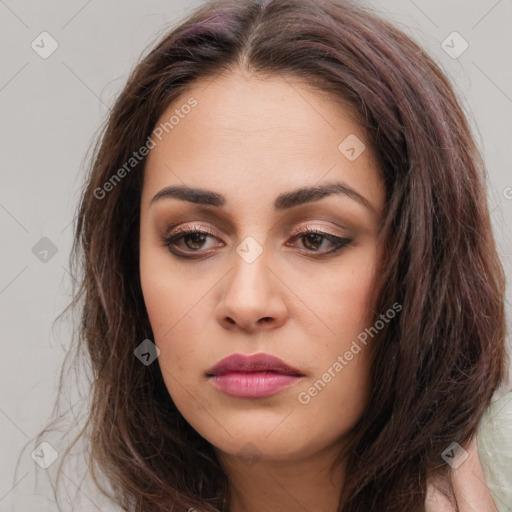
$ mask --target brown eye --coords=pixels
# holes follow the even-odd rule
[[[193,250],[197,250],[201,249],[204,244],[206,237],[209,236],[201,232],[195,232],[197,233],[188,234],[183,236],[182,239],[187,247]]]
[[[305,241],[304,245],[309,249],[314,250],[318,250],[322,243],[324,239],[326,238],[321,235],[316,233],[310,233],[302,237],[303,241]]]
[[[213,233],[207,230],[199,229],[191,227],[193,228],[185,228],[181,229],[176,233],[163,238],[164,245],[168,247],[169,251],[179,257],[187,257],[187,250],[190,254],[195,253],[199,253],[204,247],[206,241],[209,238],[217,239]],[[180,242],[186,247],[179,247]]]
[[[163,238],[164,245],[168,247],[169,251],[178,257],[189,258],[203,255],[212,249],[203,249],[209,237],[210,238],[219,240],[211,231],[190,227],[181,229],[177,232],[167,237]],[[304,248],[310,253],[316,253],[320,256],[334,253],[346,246],[352,243],[351,239],[336,236],[329,233],[314,229],[307,229],[296,234],[291,240],[301,239]],[[328,245],[327,250],[321,248],[325,245]],[[331,248],[329,251],[329,244]]]
[[[351,239],[336,236],[329,233],[314,229],[307,229],[293,236],[293,240],[300,239],[304,247],[310,252],[318,252],[322,255],[333,253],[352,243]],[[322,246],[326,240],[334,248],[327,251],[321,251]]]

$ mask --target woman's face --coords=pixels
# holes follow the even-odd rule
[[[159,364],[171,398],[190,425],[224,454],[271,459],[299,460],[343,442],[344,436],[360,417],[368,397],[373,336],[367,336],[374,319],[372,281],[376,265],[377,231],[386,193],[375,161],[362,129],[348,109],[308,86],[290,78],[262,78],[237,72],[197,82],[166,110],[152,133],[154,144],[147,158],[141,206],[140,245],[140,272],[143,294],[159,355],[154,364]],[[259,360],[244,368],[238,359],[212,375],[212,367],[231,354],[267,354],[280,359],[294,370],[279,369],[272,361]],[[186,228],[201,233],[180,235],[167,246],[165,240]],[[332,186],[324,193],[314,187]]]

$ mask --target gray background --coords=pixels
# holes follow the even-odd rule
[[[69,301],[70,277],[67,270],[73,227],[72,223],[89,147],[134,64],[149,44],[201,2],[151,0],[146,2],[83,0],[41,2],[34,0],[0,0],[0,44],[3,59],[0,70],[1,154],[0,220],[2,231],[0,279],[2,354],[0,365],[0,510],[53,510],[44,471],[35,464],[26,445],[48,421],[55,400],[58,371],[69,345],[71,326],[65,322],[52,330],[52,322]],[[510,232],[512,217],[511,133],[512,121],[512,71],[510,56],[512,48],[512,0],[387,0],[374,0],[371,4],[423,45],[452,79],[462,98],[489,171],[489,201],[499,249],[509,282],[512,274],[512,243]],[[109,510],[94,491],[67,474],[68,483],[87,504],[82,510]],[[45,60],[30,46],[44,30],[58,42],[58,49]],[[470,46],[455,60],[445,50],[442,43],[456,30]],[[57,252],[44,255],[38,245],[43,237],[49,239]],[[446,42],[460,52],[464,41],[451,36]],[[34,482],[41,478],[39,495],[32,496]],[[17,474],[13,471],[24,448]],[[510,320],[510,293],[508,289],[507,308]]]

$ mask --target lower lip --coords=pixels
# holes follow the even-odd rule
[[[263,371],[261,372],[232,372],[211,377],[211,381],[215,387],[226,394],[236,397],[249,398],[258,398],[272,395],[291,385],[301,378],[300,376],[289,375]]]

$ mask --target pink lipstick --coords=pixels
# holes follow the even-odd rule
[[[280,359],[265,353],[258,353],[253,355],[233,354],[221,360],[206,373],[215,387],[222,392],[233,397],[250,398],[259,398],[272,395],[291,385],[304,376],[299,370],[288,365]]]

